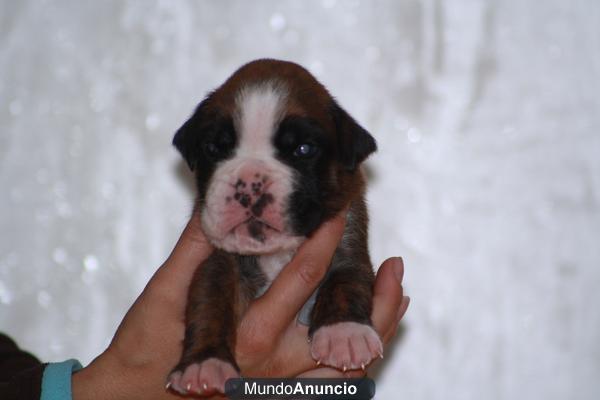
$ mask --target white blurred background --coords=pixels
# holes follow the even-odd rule
[[[494,1],[456,0],[346,1],[0,1],[0,327],[46,362],[76,357],[86,364],[107,345],[122,316],[174,244],[190,212],[193,194],[186,182],[188,176],[170,142],[172,135],[204,95],[242,64],[259,56],[289,59],[307,66],[378,140],[381,149],[369,162],[373,175],[370,192],[372,257],[377,264],[390,255],[403,255],[406,264],[405,287],[412,300],[401,337],[388,350],[384,366],[376,371],[379,399],[597,399],[600,395],[600,110],[600,5],[596,0]]]

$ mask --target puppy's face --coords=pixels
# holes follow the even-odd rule
[[[196,175],[198,190],[198,204],[204,232],[215,246],[230,252],[242,254],[265,254],[294,249],[325,220],[336,214],[363,190],[363,181],[357,166],[376,148],[374,139],[337,105],[327,91],[308,71],[293,63],[273,60],[258,60],[245,65],[233,74],[223,85],[207,96],[187,122],[177,132],[173,142]]]

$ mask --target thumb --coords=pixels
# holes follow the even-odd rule
[[[186,293],[193,276],[198,267],[212,252],[213,248],[204,234],[201,228],[199,215],[195,212],[191,217],[183,231],[173,250],[167,259],[150,280],[149,285],[164,288],[175,294]]]

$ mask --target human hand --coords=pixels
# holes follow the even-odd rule
[[[192,218],[170,256],[154,275],[123,320],[109,347],[88,366],[73,376],[73,398],[77,400],[90,398],[99,399],[171,399],[180,397],[164,389],[164,382],[172,366],[176,364],[181,353],[185,327],[184,315],[189,283],[196,268],[211,253],[212,248],[201,231],[198,218]],[[310,357],[306,327],[296,324],[295,315],[323,277],[343,232],[344,222],[342,216],[324,224],[299,250],[296,256],[273,283],[270,289],[251,306],[241,323],[237,334],[236,358],[244,376],[340,376],[341,372],[327,368],[317,368]],[[385,342],[394,334],[398,322],[409,303],[402,295],[401,281],[402,265],[388,259],[381,268],[376,281],[373,316],[373,323]],[[399,273],[400,280],[393,280],[394,270]]]
[[[198,216],[194,215],[189,221],[170,256],[155,273],[123,319],[108,348],[89,365],[73,375],[72,382],[73,400],[94,399],[175,399],[180,397],[165,390],[164,383],[169,371],[178,361],[181,354],[185,327],[184,319],[188,288],[196,269],[211,253],[213,249],[202,232]]]

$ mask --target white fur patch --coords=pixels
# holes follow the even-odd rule
[[[274,148],[271,141],[275,130],[283,115],[287,96],[287,92],[282,86],[275,83],[266,83],[261,85],[243,88],[236,98],[236,114],[234,122],[240,135],[238,148],[236,152],[236,157],[245,158],[257,158],[266,161],[274,158]]]
[[[286,265],[290,262],[292,258],[296,251],[284,251],[282,252],[267,255],[263,255],[258,257],[258,262],[260,267],[262,271],[265,275],[269,284],[272,282],[283,268]]]

